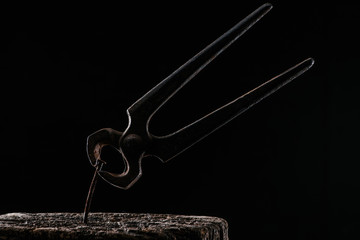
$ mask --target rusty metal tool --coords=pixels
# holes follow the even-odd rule
[[[155,156],[165,163],[188,148],[262,100],[308,70],[314,63],[313,58],[308,58],[262,84],[254,89],[181,129],[166,136],[155,136],[149,132],[148,126],[151,119],[158,109],[223,51],[233,43],[267,13],[271,10],[272,5],[268,3],[261,6],[193,57],[148,92],[127,109],[128,127],[122,132],[109,128],[101,129],[90,135],[87,140],[87,153],[91,164],[96,168],[88,196],[83,219],[86,222],[92,196],[98,175],[113,186],[123,189],[128,189],[141,177],[142,173],[141,163],[143,158],[149,156]],[[122,157],[119,161],[123,161],[125,165],[124,171],[119,174],[101,170],[102,165],[107,163],[101,157],[101,149],[109,144],[120,152]]]

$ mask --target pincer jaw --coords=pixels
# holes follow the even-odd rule
[[[142,175],[142,170],[140,164],[142,163],[139,163],[139,168],[135,170],[137,171],[132,170],[130,171],[124,171],[124,172],[120,174],[116,174],[105,171],[99,171],[98,173],[100,177],[111,185],[118,188],[125,190],[126,190],[133,186],[139,179]]]
[[[92,166],[98,169],[97,174],[111,185],[123,189],[128,189],[142,176],[141,159],[143,158],[145,150],[145,142],[139,135],[120,132],[110,128],[103,128],[88,136],[87,141],[87,155]],[[114,147],[121,155],[120,161],[123,161],[125,165],[123,172],[119,174],[106,171],[102,171],[102,165],[107,163],[101,157],[101,151],[103,147],[109,145]]]
[[[119,141],[123,134],[123,133],[115,130],[111,128],[103,128],[88,136],[86,143],[86,149],[87,155],[92,166],[95,167],[102,163],[102,164],[106,164],[106,162],[101,159],[101,152],[102,148],[109,145],[117,149],[119,148]]]

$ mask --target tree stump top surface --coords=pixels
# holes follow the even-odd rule
[[[138,239],[190,239],[194,240],[198,239],[215,240],[228,240],[228,224],[224,219],[216,217],[161,214],[117,213],[89,213],[88,224],[82,224],[82,214],[78,213],[9,213],[0,216],[0,239],[12,240],[25,239],[31,240],[36,239],[60,239],[75,239],[80,240],[85,239],[110,240],[115,239],[119,240]]]

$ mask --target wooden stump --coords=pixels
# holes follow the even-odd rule
[[[167,214],[146,214],[124,213],[90,213],[88,224],[82,224],[82,214],[78,213],[11,213],[0,215],[0,240],[41,240],[39,239],[59,240],[65,239],[72,240],[86,240],[90,239],[103,240],[115,240],[154,239],[161,240],[165,239],[218,240],[228,240],[228,225],[225,220],[218,217],[173,215]]]

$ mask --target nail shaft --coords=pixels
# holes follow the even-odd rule
[[[100,163],[100,164],[96,166],[95,170],[90,186],[87,197],[84,210],[83,217],[83,223],[87,224],[88,220],[88,216],[92,200],[96,185],[98,178],[98,172],[101,168],[102,167],[102,163]]]

